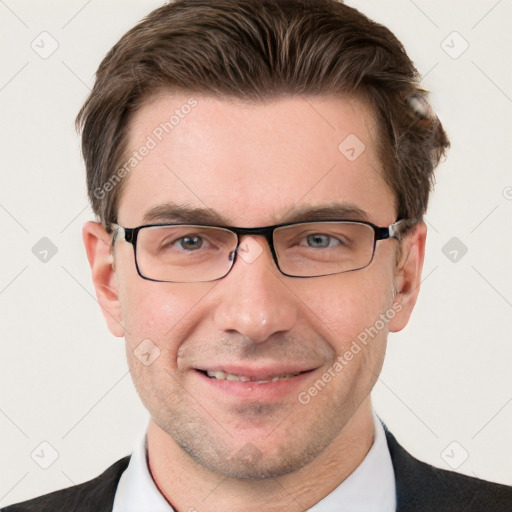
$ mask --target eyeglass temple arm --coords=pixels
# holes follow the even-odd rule
[[[126,235],[126,229],[119,225],[112,222],[111,226],[113,231],[113,243],[117,240],[122,241],[128,241]]]
[[[398,240],[401,240],[403,233],[402,231],[404,226],[412,226],[418,222],[418,219],[401,219],[390,225],[387,229],[387,238],[394,238]]]

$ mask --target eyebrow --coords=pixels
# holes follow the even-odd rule
[[[202,224],[208,224],[227,225],[228,223],[224,217],[215,211],[205,207],[194,207],[186,204],[167,203],[155,206],[146,211],[143,217],[143,223],[179,223]]]
[[[298,205],[290,208],[282,218],[280,222],[299,222],[313,220],[352,220],[360,220],[369,221],[369,214],[352,203],[339,203],[335,202],[326,204],[312,205]]]
[[[224,216],[207,207],[195,207],[188,205],[169,202],[164,204],[156,205],[145,212],[142,220],[143,224],[162,223],[182,223],[227,226],[232,225]],[[280,223],[329,220],[369,220],[368,213],[351,203],[326,203],[317,205],[302,205],[287,207],[285,215],[278,215],[274,214],[275,224]]]

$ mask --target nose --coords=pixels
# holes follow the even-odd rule
[[[267,340],[274,334],[291,330],[297,320],[298,315],[296,299],[284,281],[290,279],[280,274],[274,262],[268,245],[263,237],[244,236],[241,240],[235,262],[229,274],[224,277],[216,288],[221,295],[215,312],[214,319],[216,328],[223,332],[238,333],[248,338],[255,343],[261,343]]]

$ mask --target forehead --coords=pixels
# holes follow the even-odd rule
[[[353,98],[325,97],[288,97],[265,103],[251,103],[183,93],[155,96],[133,116],[130,124],[125,168],[129,170],[119,203],[119,222],[127,227],[142,224],[148,212],[170,203],[181,207],[208,210],[228,224],[249,227],[276,223],[292,219],[294,211],[338,205],[361,212],[370,220],[378,223],[394,221],[394,197],[384,180],[376,148],[375,121],[370,111],[360,101]]]

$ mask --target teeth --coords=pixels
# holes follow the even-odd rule
[[[207,371],[208,376],[218,379],[223,380],[226,378],[226,374],[222,371]]]
[[[206,372],[208,376],[219,380],[238,381],[246,382],[253,381],[251,377],[241,376],[226,373],[222,371],[213,371],[207,370]],[[263,380],[254,380],[254,382],[260,383],[271,382],[275,382],[281,380],[288,379],[295,376],[300,373],[288,373],[278,376],[272,377],[271,379]]]

